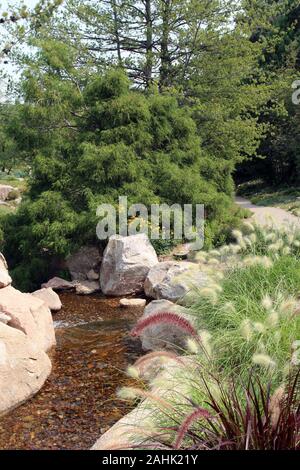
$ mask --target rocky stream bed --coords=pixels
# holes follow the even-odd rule
[[[0,449],[55,449],[59,450],[72,449],[89,449],[97,439],[103,433],[131,409],[116,398],[115,392],[120,386],[130,383],[130,379],[124,374],[127,364],[133,362],[141,353],[140,341],[131,339],[129,332],[136,320],[142,313],[142,308],[125,309],[119,307],[119,300],[103,298],[99,295],[87,296],[78,296],[73,293],[62,293],[61,298],[64,308],[54,315],[56,329],[57,347],[51,354],[53,370],[50,376],[38,394],[0,419]]]

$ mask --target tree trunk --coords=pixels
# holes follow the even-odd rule
[[[163,0],[162,11],[162,30],[160,50],[160,68],[159,87],[161,91],[169,85],[170,81],[171,59],[169,51],[170,30],[171,10],[171,0]]]
[[[146,30],[146,57],[145,72],[145,76],[146,88],[149,88],[152,82],[153,57],[153,31],[151,1],[153,0],[145,0],[145,8]]]
[[[114,26],[114,34],[116,41],[118,64],[120,66],[122,66],[122,56],[120,40],[119,26],[120,24],[119,20],[118,7],[117,0],[111,0],[113,14]]]

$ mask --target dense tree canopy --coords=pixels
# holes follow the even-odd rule
[[[265,137],[261,142],[258,152],[264,159],[256,162],[252,159],[246,167],[246,177],[264,176],[271,184],[298,183],[300,179],[299,166],[300,160],[299,134],[300,124],[300,109],[292,103],[292,83],[300,77],[300,8],[298,0],[270,1],[254,1],[244,0],[245,16],[240,20],[247,23],[250,31],[250,40],[259,45],[261,50],[256,73],[256,79],[264,82],[269,89],[270,96],[260,114],[260,122],[265,124],[267,131]]]

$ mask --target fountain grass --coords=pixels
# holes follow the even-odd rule
[[[199,264],[205,268],[210,280],[206,288],[193,286],[186,299],[190,313],[193,317],[198,335],[187,339],[187,354],[191,355],[191,364],[169,370],[166,363],[165,374],[161,374],[149,384],[151,391],[171,404],[174,410],[171,417],[168,410],[150,405],[156,429],[154,439],[160,448],[207,449],[299,449],[299,441],[295,433],[299,433],[299,371],[300,355],[298,343],[300,339],[300,231],[257,227],[247,221],[243,231],[235,231],[233,235],[237,241],[236,245],[225,246],[207,253],[200,253]],[[210,259],[219,260],[212,268]]]
[[[300,260],[290,257],[281,257],[273,263],[272,267],[267,268],[262,265],[255,265],[233,269],[225,278],[222,284],[223,291],[218,294],[218,301],[211,302],[209,298],[201,296],[201,291],[195,290],[191,310],[197,320],[198,328],[204,328],[212,334],[211,342],[214,358],[218,368],[230,374],[234,373],[243,376],[254,366],[261,369],[261,374],[267,378],[271,375],[275,386],[280,384],[290,363],[293,352],[292,344],[300,338],[300,316],[298,312],[299,306],[297,299],[300,293]],[[255,361],[255,355],[264,355],[269,358],[274,367],[264,367],[263,361]]]

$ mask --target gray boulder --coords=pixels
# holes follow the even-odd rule
[[[151,269],[148,274],[144,284],[144,289],[146,296],[155,299],[165,299],[175,302],[183,300],[185,296],[191,289],[194,284],[201,286],[205,285],[207,278],[206,274],[200,271],[197,265],[193,263],[182,261],[166,261],[158,264]]]
[[[95,271],[95,274],[99,272],[100,265],[102,258],[98,248],[94,246],[83,246],[75,253],[68,257],[66,261],[66,265],[70,273],[73,280],[96,280],[95,276],[93,279],[90,278],[92,274],[91,271]]]
[[[141,336],[142,346],[144,350],[151,350],[155,351],[166,350],[173,350],[178,351],[179,348],[184,349],[186,345],[186,341],[189,335],[175,324],[165,323],[159,323],[148,327],[144,330]],[[194,320],[193,316],[187,313],[184,308],[167,300],[154,300],[146,306],[141,320],[157,313],[164,312],[174,312],[186,319],[190,321],[193,326]]]

